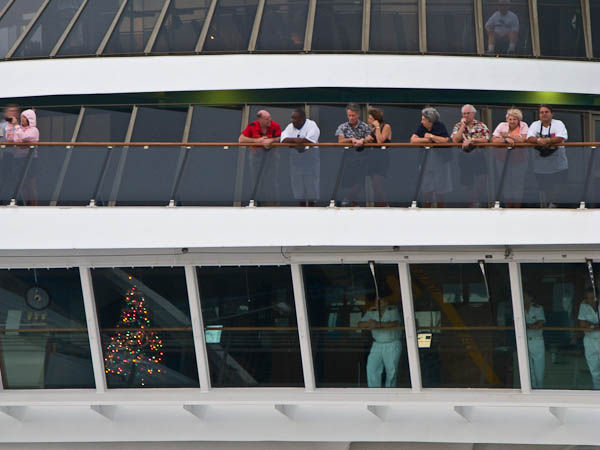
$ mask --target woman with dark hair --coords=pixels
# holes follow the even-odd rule
[[[384,182],[390,161],[389,150],[383,147],[367,147],[367,173],[371,178],[371,182],[375,196],[375,206],[389,206],[386,200],[386,196],[384,186]],[[371,134],[365,140],[366,143],[372,143],[383,144],[391,142],[392,132],[391,125],[384,122],[384,114],[382,110],[377,108],[370,108],[368,112],[368,118],[367,122],[371,130]]]

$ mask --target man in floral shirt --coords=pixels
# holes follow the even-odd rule
[[[473,144],[480,143],[487,143],[490,139],[490,132],[487,126],[483,123],[475,119],[476,110],[474,106],[467,104],[461,108],[462,118],[454,127],[452,133],[451,138],[454,143],[462,143],[462,148],[463,152],[459,155],[458,162],[461,170],[460,179],[461,183],[472,192],[472,206],[476,207],[487,201],[485,185],[485,178],[487,174],[487,169],[484,155],[485,149],[474,147]]]

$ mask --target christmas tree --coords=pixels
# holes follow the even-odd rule
[[[124,299],[125,303],[121,310],[120,319],[116,326],[117,330],[110,340],[105,349],[105,374],[115,375],[131,386],[139,385],[144,387],[147,377],[161,374],[160,362],[163,358],[162,348],[163,344],[161,339],[156,332],[150,331],[151,323],[148,310],[145,305],[145,299],[143,294],[137,287],[133,281],[131,286],[126,293]],[[130,275],[128,280],[133,280]]]

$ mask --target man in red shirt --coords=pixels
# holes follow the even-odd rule
[[[280,156],[276,148],[272,149],[272,143],[279,142],[281,133],[280,125],[271,119],[271,114],[265,110],[261,110],[256,113],[257,120],[248,124],[239,137],[238,142],[252,144],[259,144],[260,146],[251,146],[248,158],[252,181],[251,196],[256,197],[251,199],[257,201],[259,197],[261,202],[275,202],[279,201],[278,177]]]

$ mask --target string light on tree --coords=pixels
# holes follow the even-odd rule
[[[151,322],[148,310],[145,305],[145,299],[143,294],[129,276],[128,278],[132,284],[124,296],[124,304],[122,308],[119,321],[116,325],[116,331],[111,337],[105,349],[105,374],[117,376],[127,382],[129,386],[138,384],[144,387],[146,378],[159,375],[165,371],[159,367],[164,355],[162,350],[163,346],[162,340],[156,332],[151,331]]]

